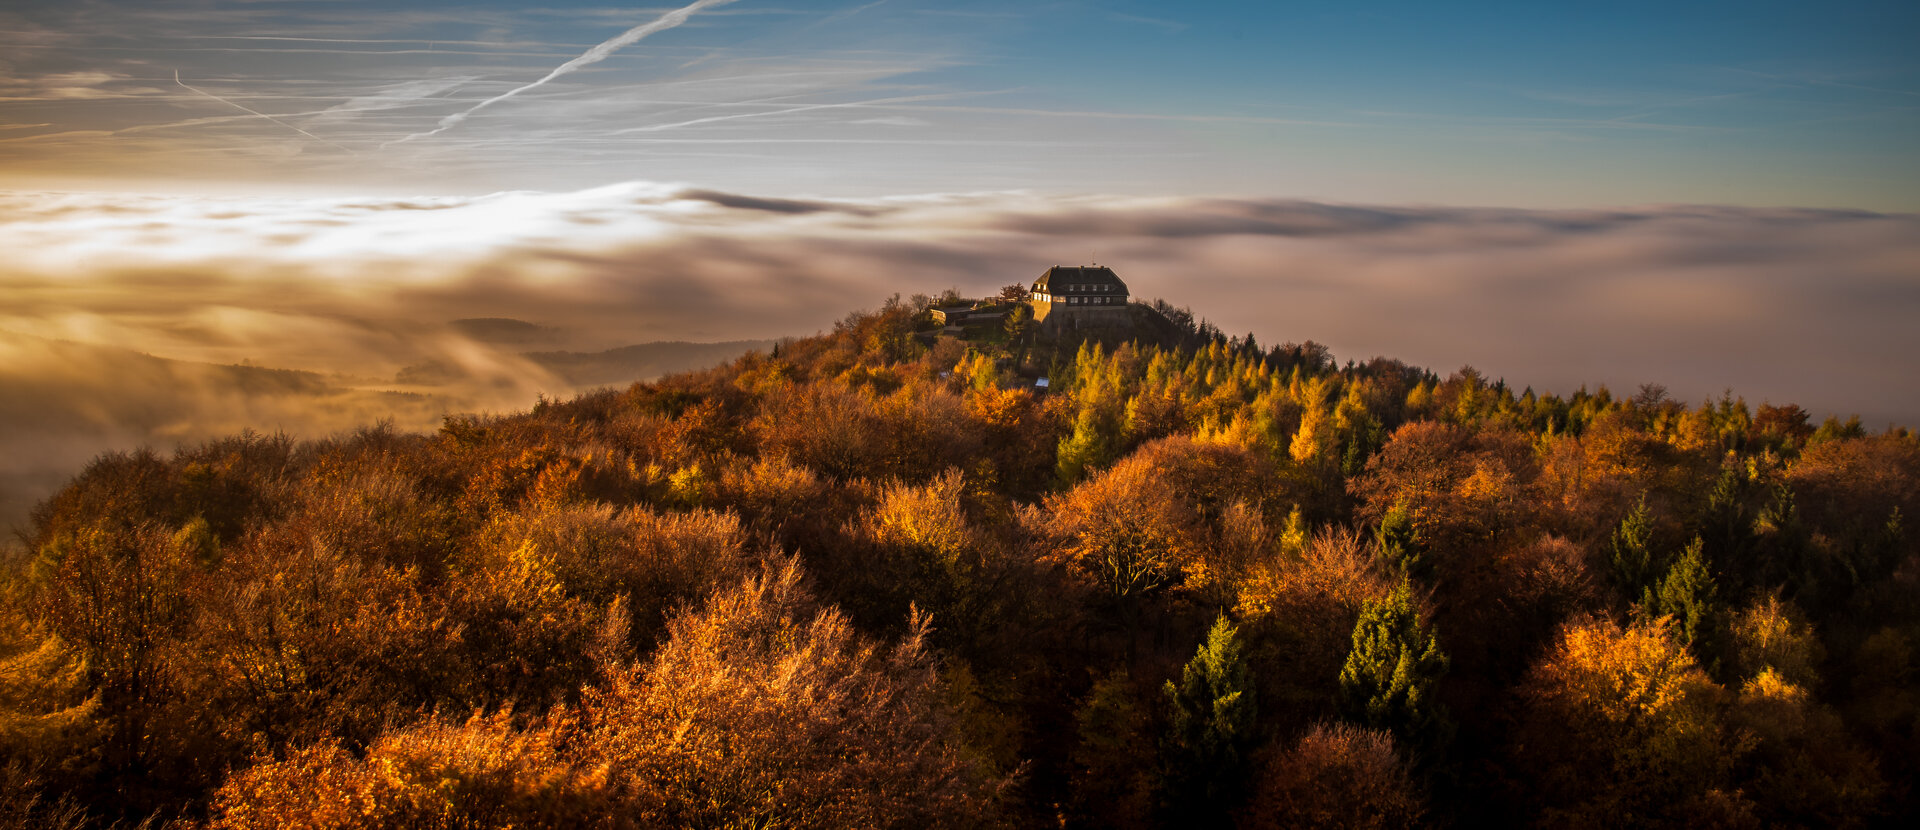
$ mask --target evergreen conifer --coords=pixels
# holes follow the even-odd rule
[[[1619,585],[1626,596],[1633,597],[1643,592],[1653,582],[1656,564],[1651,553],[1652,524],[1646,501],[1646,495],[1643,491],[1635,507],[1616,529],[1611,539],[1609,561]]]
[[[1451,737],[1452,724],[1435,696],[1436,685],[1451,663],[1440,649],[1434,632],[1421,622],[1412,602],[1410,582],[1404,577],[1390,597],[1383,601],[1369,601],[1363,608],[1352,635],[1352,649],[1340,674],[1339,703],[1344,715],[1358,724],[1390,731],[1423,761],[1432,759]]]
[[[1403,502],[1398,502],[1383,515],[1375,534],[1375,539],[1379,554],[1385,561],[1406,575],[1424,574],[1426,565],[1422,556],[1423,546],[1418,536],[1412,510]]]
[[[1671,616],[1675,635],[1711,673],[1717,673],[1721,608],[1718,602],[1718,587],[1708,566],[1703,540],[1697,536],[1673,564],[1655,592],[1651,588],[1641,605],[1649,616]]]
[[[1163,687],[1171,709],[1164,756],[1166,766],[1164,804],[1171,822],[1186,827],[1227,827],[1232,810],[1245,799],[1249,768],[1247,756],[1252,744],[1255,714],[1255,692],[1234,626],[1223,615],[1218,618],[1192,660],[1184,668],[1178,685],[1170,681]]]

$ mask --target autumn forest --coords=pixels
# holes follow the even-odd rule
[[[169,452],[107,452],[34,511],[0,577],[0,828],[803,827],[1908,827],[1920,810],[1911,779],[1920,743],[1920,434],[1738,399],[1675,400],[1659,387],[1544,394],[1463,369],[1444,375],[1387,358],[1341,363],[1313,341],[1270,346],[1223,334],[1183,308],[1134,306],[1142,327],[1125,336],[1049,337],[1019,317],[943,337],[921,302],[895,299],[820,333],[700,371],[539,404],[516,415],[450,415],[433,435],[378,425],[316,441],[250,432]]]

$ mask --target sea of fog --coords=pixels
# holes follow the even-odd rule
[[[1515,386],[1563,394],[1604,384],[1627,393],[1649,382],[1690,403],[1731,392],[1753,403],[1798,403],[1818,417],[1857,414],[1872,428],[1920,421],[1920,215],[1683,205],[1574,211],[1329,204],[1284,200],[1063,197],[1001,192],[852,200],[782,200],[645,182],[563,193],[515,192],[460,198],[287,199],[0,192],[0,199],[0,436],[0,523],[16,524],[28,506],[101,450],[193,442],[245,428],[319,436],[384,419],[406,429],[431,429],[445,412],[519,410],[538,398],[722,359],[773,337],[810,334],[896,293],[991,292],[1058,264],[1109,264],[1140,298],[1166,298],[1234,334],[1252,333],[1261,343],[1319,340],[1343,360],[1388,355],[1447,374],[1466,364]],[[593,354],[656,341],[733,344],[675,362],[607,363],[591,378],[531,353]]]

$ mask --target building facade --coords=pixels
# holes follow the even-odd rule
[[[1108,266],[1084,266],[1054,266],[1041,275],[1031,286],[1030,302],[1035,323],[1054,330],[1087,327],[1123,327],[1131,324],[1128,287]]]

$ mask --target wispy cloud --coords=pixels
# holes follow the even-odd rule
[[[1361,126],[1363,122],[1351,120],[1327,120],[1244,115],[1192,114],[1142,111],[1092,110],[1063,108],[1055,109],[1024,107],[958,106],[922,106],[890,105],[895,109],[935,112],[1025,116],[1053,119],[1084,119],[1130,121],[1153,121],[1195,123],[1333,127],[1348,127]]]
[[[286,128],[315,141],[340,149],[350,154],[355,154],[352,149],[316,135],[302,128],[274,116],[263,113],[228,99],[213,94],[184,83],[176,70],[174,78],[176,84],[194,93],[240,110]]]
[[[314,113],[316,121],[342,121],[367,113],[387,111],[421,104],[477,80],[477,76],[456,76],[403,82],[387,85],[369,94],[358,95]]]
[[[662,131],[735,120],[784,116],[825,110],[879,108],[891,105],[936,100],[944,100],[961,96],[957,92],[874,99],[865,101],[811,104],[760,111],[711,116],[681,121],[615,130],[612,134],[617,135]]]
[[[443,118],[434,130],[408,135],[391,143],[397,143],[432,137],[461,123],[478,111],[537,88],[581,68],[604,60],[618,50],[658,32],[678,27],[683,24],[694,14],[703,10],[732,3],[736,0],[697,0],[687,6],[671,11],[648,23],[634,27],[615,37],[593,47],[580,56],[557,67],[539,79],[482,101],[470,108]]]
[[[1488,127],[1574,129],[1581,130],[1687,133],[1696,132],[1724,132],[1730,128],[1699,124],[1656,122],[1640,120],[1652,116],[1651,112],[1636,113],[1612,118],[1577,118],[1497,115],[1465,115],[1454,113],[1376,110],[1355,110],[1350,114],[1400,124],[1439,124]]]

